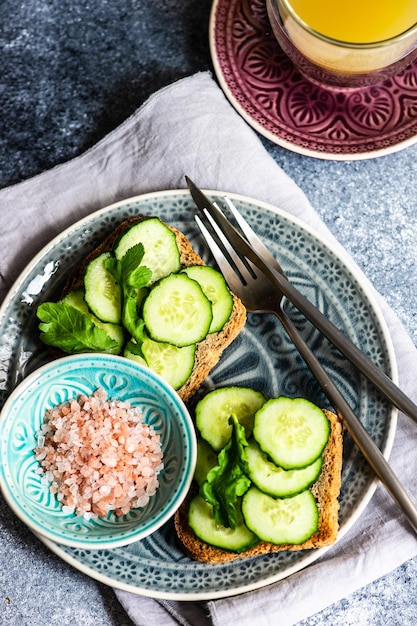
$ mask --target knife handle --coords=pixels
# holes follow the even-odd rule
[[[393,499],[401,509],[413,529],[417,534],[417,510],[400,482],[389,465],[382,453],[338,389],[290,320],[281,309],[274,311],[294,345],[313,374],[323,391],[341,419],[348,432],[376,475],[383,484]]]
[[[278,288],[296,308],[298,308],[323,335],[352,363],[364,374],[395,407],[401,411],[417,424],[417,406],[405,393],[350,340],[286,279],[278,272],[272,268],[267,269],[266,265],[262,264],[262,270],[266,273]]]

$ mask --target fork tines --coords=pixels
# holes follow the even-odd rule
[[[195,219],[202,233],[221,272],[227,276],[227,282],[230,282],[230,270],[237,272],[241,281],[245,284],[247,281],[247,274],[249,271],[253,275],[250,262],[244,257],[240,256],[234,249],[209,211],[205,209],[201,212],[206,218],[206,223],[196,214]],[[217,211],[224,216],[219,207],[215,205]]]

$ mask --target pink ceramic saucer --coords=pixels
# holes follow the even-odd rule
[[[210,48],[217,79],[232,105],[255,130],[275,143],[295,152],[314,157],[337,160],[354,160],[370,158],[394,152],[417,142],[417,61],[391,79],[370,87],[357,90],[329,90],[312,84],[302,77],[282,51],[271,32],[264,0],[214,0],[210,19]]]

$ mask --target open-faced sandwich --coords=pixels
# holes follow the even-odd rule
[[[41,303],[37,311],[41,339],[46,344],[64,353],[101,352],[120,354],[141,362],[157,372],[170,383],[185,402],[192,396],[220,358],[224,350],[238,335],[246,322],[246,310],[240,300],[230,292],[221,274],[213,268],[206,266],[183,233],[167,225],[158,218],[139,216],[125,220],[91,253],[86,257],[69,279],[58,301]]]
[[[178,539],[185,552],[193,559],[212,564],[230,561],[240,557],[256,556],[282,550],[298,550],[324,547],[333,544],[337,538],[342,459],[342,424],[333,412],[322,410],[306,399],[281,397],[266,400],[261,393],[249,388],[229,387],[210,392],[196,405],[196,424],[199,432],[197,464],[194,487],[176,514],[175,527]]]

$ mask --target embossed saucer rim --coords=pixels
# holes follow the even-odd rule
[[[130,582],[128,577],[124,578],[117,573],[116,564],[111,571],[98,569],[87,553],[80,552],[77,557],[73,550],[66,550],[64,546],[42,539],[52,552],[92,578],[116,588],[151,597],[181,600],[193,600],[212,599],[234,595],[263,587],[286,577],[318,559],[330,548],[324,548],[301,556],[300,560],[282,563],[271,559],[271,563],[276,564],[272,573],[265,565],[256,560],[252,567],[249,559],[233,566],[240,572],[233,570],[234,580],[221,577],[221,589],[211,592],[211,583],[200,589],[189,586],[163,590],[152,582],[150,587],[136,581]],[[79,236],[81,232],[91,239],[101,227],[107,228],[112,218],[123,219],[124,213],[144,211],[153,214],[157,211],[168,214],[186,225],[192,223],[192,204],[186,190],[171,190],[162,192],[154,192],[117,202],[82,219],[59,235],[41,251],[20,275],[0,309],[0,329],[6,322],[5,315],[14,302],[20,302],[19,298],[34,270],[39,272],[43,265],[54,253],[55,247],[67,245],[75,234]],[[256,212],[265,222],[265,218],[275,214],[278,223],[283,222],[283,233],[294,232],[323,250],[324,254],[336,260],[343,273],[344,278],[351,281],[362,302],[372,310],[372,318],[379,337],[378,346],[391,376],[397,381],[397,370],[392,343],[386,323],[366,281],[345,252],[326,239],[301,220],[267,203],[234,193],[226,193],[246,210]],[[377,483],[375,479],[360,485],[359,501],[354,504],[349,501],[348,510],[339,537],[341,538],[360,516],[374,493]],[[388,410],[384,415],[384,437],[381,445],[384,455],[388,457],[392,448],[396,427],[396,413]],[[192,576],[200,578],[207,575],[207,566],[186,561],[186,565]],[[113,559],[116,554],[126,570],[126,558],[136,568],[137,564],[126,550],[107,551]],[[175,576],[176,567],[180,576],[184,564],[173,562],[172,557],[167,566],[159,565],[159,569],[165,568],[165,575]],[[248,571],[261,568],[261,576],[248,582]],[[222,199],[224,192],[207,190],[206,194]],[[224,570],[217,567],[217,584]],[[101,563],[103,557],[102,551],[98,551],[97,556]]]
[[[400,140],[386,147],[372,149],[361,152],[347,152],[339,153],[305,147],[295,142],[288,141],[277,133],[272,132],[250,115],[234,94],[222,69],[218,56],[216,42],[216,15],[218,8],[225,0],[213,0],[209,21],[209,44],[212,62],[217,79],[224,93],[232,105],[245,121],[260,134],[275,144],[301,155],[325,160],[342,161],[356,161],[376,158],[397,152],[412,146],[417,142],[417,131],[411,136],[405,139]],[[328,91],[331,93],[346,93],[347,90],[338,90],[335,86]]]

